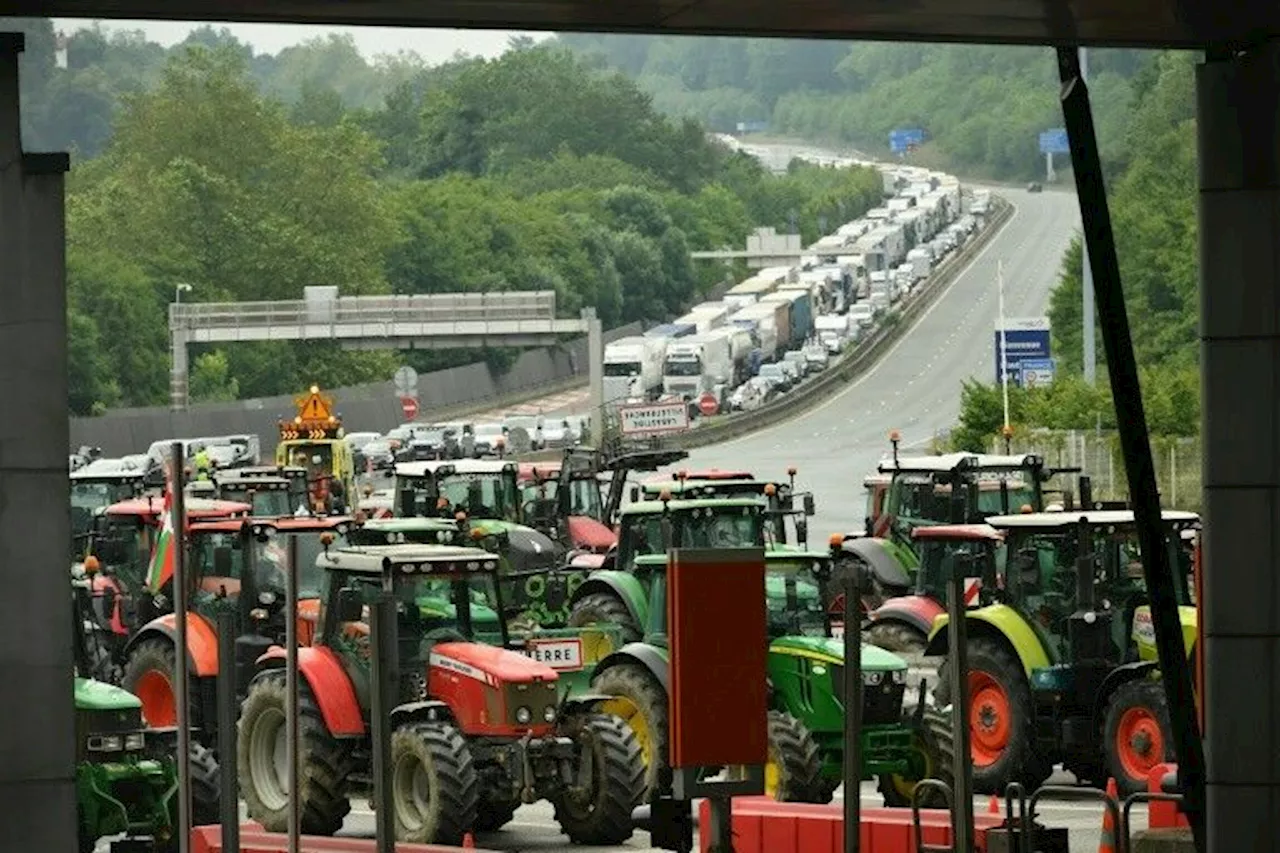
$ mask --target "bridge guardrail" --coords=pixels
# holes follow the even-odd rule
[[[706,424],[668,438],[667,443],[673,446],[688,449],[705,446],[738,437],[796,417],[870,369],[887,350],[912,328],[919,316],[934,300],[1000,231],[1013,215],[1015,207],[1005,199],[993,194],[993,213],[986,226],[962,249],[938,267],[923,286],[900,304],[896,322],[882,326],[840,360],[800,386],[753,411],[717,416]]]

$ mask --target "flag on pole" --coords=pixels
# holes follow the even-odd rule
[[[174,554],[175,540],[172,516],[172,495],[166,490],[160,530],[154,545],[148,570],[147,583],[151,592],[157,593],[174,574]]]

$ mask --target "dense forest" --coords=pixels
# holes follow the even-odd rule
[[[798,228],[807,243],[817,238],[820,223],[835,224],[860,215],[880,198],[881,178],[871,169],[834,170],[795,164],[785,176],[768,173],[754,159],[713,144],[700,123],[663,116],[625,76],[585,64],[560,47],[517,43],[499,60],[458,59],[431,68],[411,55],[365,63],[348,38],[329,38],[262,57],[224,31],[202,28],[170,51],[133,36],[83,29],[70,37],[64,68],[55,59],[53,29],[47,21],[21,21],[29,39],[22,66],[26,143],[31,150],[72,150],[67,207],[72,412],[165,403],[168,386],[167,309],[182,284],[184,301],[300,298],[305,285],[336,284],[344,295],[550,288],[566,316],[593,304],[606,325],[670,318],[695,301],[725,270],[693,265],[689,249],[741,245],[753,227]],[[191,377],[192,398],[206,400],[288,393],[316,381],[329,386],[389,378],[402,357],[394,353],[352,353],[321,344],[270,343],[196,352]],[[475,351],[410,353],[419,370],[475,360]],[[512,353],[490,350],[485,357],[500,364]]]
[[[1113,180],[1109,200],[1122,278],[1150,428],[1155,435],[1182,436],[1199,434],[1200,416],[1197,325],[1199,308],[1198,293],[1194,69],[1197,58],[1188,52],[1156,55],[1135,79],[1135,105],[1127,128],[1134,158]],[[1051,388],[1015,392],[1011,397],[1011,417],[1017,424],[1064,429],[1115,428],[1115,417],[1107,384],[1100,330],[1096,333],[1099,384],[1092,388],[1081,380],[1082,294],[1080,243],[1076,240],[1064,259],[1060,280],[1051,297],[1050,314],[1060,377]],[[972,380],[963,389],[961,422],[952,439],[957,446],[969,449],[985,448],[1003,423],[1000,389]]]
[[[674,116],[698,118],[716,131],[733,132],[739,123],[763,122],[768,133],[850,144],[875,155],[887,154],[889,132],[894,128],[917,127],[926,131],[928,141],[910,156],[914,162],[950,169],[967,176],[1025,180],[1044,173],[1044,158],[1038,151],[1038,133],[1062,125],[1057,68],[1053,51],[1049,48],[787,40],[566,34],[559,40],[593,62],[623,71],[653,97],[656,108]],[[1089,55],[1090,85],[1104,160],[1109,171],[1122,169],[1130,157],[1129,113],[1153,53],[1128,50],[1092,50]]]

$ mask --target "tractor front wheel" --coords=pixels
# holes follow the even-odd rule
[[[409,723],[393,731],[391,746],[392,786],[391,799],[394,808],[397,842],[461,846],[465,834],[476,825],[480,785],[468,744],[453,726],[440,723]]]
[[[770,711],[768,715],[768,760],[765,766],[765,794],[778,801],[788,802],[829,803],[834,792],[821,776],[822,763],[817,743],[806,726],[793,716],[784,712]]]
[[[624,663],[607,669],[593,680],[594,691],[613,697],[599,705],[600,712],[617,716],[631,731],[646,767],[644,779],[644,801],[651,801],[661,789],[661,783],[667,771],[668,737],[668,703],[666,690],[647,669],[640,664]]]
[[[886,807],[909,807],[916,785],[924,779],[936,779],[950,786],[954,785],[953,760],[955,752],[954,733],[949,713],[930,707],[925,708],[922,724],[914,733],[912,754],[910,758],[911,769],[907,774],[881,776],[878,786]],[[947,808],[946,796],[930,787],[921,796],[921,808]]]
[[[609,593],[592,593],[585,596],[574,604],[568,620],[568,627],[576,628],[602,624],[609,625],[617,625],[621,630],[621,640],[623,644],[639,641],[643,635],[642,628],[636,622],[623,601],[616,595]]]
[[[888,620],[884,621],[873,621],[868,628],[866,639],[870,644],[894,653],[919,656],[923,654],[927,644],[927,638],[924,633],[903,622]]]
[[[1103,729],[1105,758],[1110,775],[1115,778],[1119,793],[1122,798],[1138,791],[1146,791],[1149,771],[1158,764],[1172,759],[1172,732],[1165,694],[1159,682],[1144,678],[1125,683],[1115,690],[1108,703]]]
[[[192,814],[193,825],[208,825],[220,823],[220,767],[212,751],[194,740],[190,742],[189,761]]]
[[[1035,734],[1035,713],[1030,687],[1020,661],[1003,643],[987,637],[975,637],[968,641],[968,677],[970,744],[975,792],[987,794],[1003,792],[1009,783],[1018,782],[1030,788],[1038,787],[1052,772],[1052,764],[1037,753]],[[950,661],[945,661],[939,672],[940,683],[935,694],[940,705],[951,703],[950,690],[943,687],[947,682]]]
[[[142,716],[151,728],[171,728],[177,726],[176,696],[173,685],[176,680],[176,656],[174,644],[166,638],[152,638],[139,643],[131,652],[126,663],[121,681],[122,687],[137,696],[142,704]],[[193,728],[199,727],[197,703],[189,702],[190,723]]]
[[[288,765],[286,754],[286,695],[283,673],[254,680],[242,705],[239,727],[237,758],[240,791],[247,808],[248,816],[272,832],[286,832],[288,827],[290,799]],[[330,735],[309,686],[304,682],[299,685],[299,767],[301,827],[304,834],[332,836],[340,829],[351,807],[345,789],[347,779],[354,767],[349,746]]]
[[[632,813],[644,797],[646,766],[636,739],[625,723],[614,715],[593,713],[567,722],[565,729],[576,742],[580,752],[581,770],[590,776],[591,784],[569,789],[553,799],[555,821],[574,844],[608,846],[621,845],[633,835]]]

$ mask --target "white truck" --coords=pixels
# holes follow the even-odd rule
[[[638,336],[632,336],[613,341],[605,346],[603,366],[604,400],[606,404],[638,398],[643,399],[654,399],[661,393],[663,386],[663,363],[669,339]]]
[[[916,280],[921,280],[926,278],[932,273],[932,258],[931,253],[927,248],[919,247],[908,252],[907,257],[907,263],[911,265]]]
[[[816,317],[814,321],[816,336],[829,353],[836,354],[840,353],[850,336],[850,315],[827,314]]]
[[[754,334],[760,351],[762,362],[774,361],[778,351],[779,337],[777,323],[779,308],[777,303],[767,302],[752,305],[742,309],[733,316],[732,323]]]
[[[667,347],[663,371],[663,390],[665,394],[695,400],[703,393],[715,390],[717,386],[728,385],[733,375],[730,336],[713,332],[705,333],[676,340]]]
[[[677,324],[687,323],[695,326],[699,335],[704,334],[725,325],[730,312],[723,303],[704,303],[694,307],[687,313],[673,322]]]

